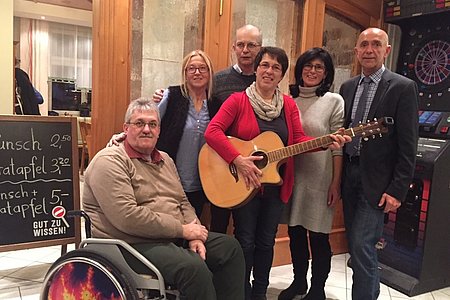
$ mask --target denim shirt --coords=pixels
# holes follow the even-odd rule
[[[191,98],[185,126],[182,135],[178,152],[176,158],[176,165],[181,181],[183,188],[185,192],[192,192],[202,190],[198,168],[198,161],[199,151],[205,142],[204,133],[210,121],[207,103],[207,99],[203,100],[203,104],[201,109],[198,113]],[[158,106],[162,120],[167,108],[169,91],[167,88],[164,92],[163,97]]]

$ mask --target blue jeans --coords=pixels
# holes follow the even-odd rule
[[[352,265],[353,273],[352,300],[377,300],[380,290],[380,273],[378,266],[377,252],[375,245],[381,237],[384,224],[384,214],[382,209],[378,209],[369,203],[367,199],[364,195],[360,173],[361,171],[358,162],[351,162],[346,164],[343,176],[342,193],[344,213],[344,218]]]
[[[273,259],[275,239],[281,215],[285,204],[279,198],[280,190],[280,186],[266,186],[262,194],[258,193],[255,197],[242,207],[233,210],[233,217],[235,228],[234,234],[243,249],[246,266],[245,282],[246,294],[246,299],[250,299],[251,295],[265,295],[269,282],[269,275]],[[251,286],[250,282],[250,274],[253,270],[253,281]]]

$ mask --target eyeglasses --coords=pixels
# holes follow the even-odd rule
[[[242,50],[243,50],[246,46],[248,50],[252,50],[256,49],[256,48],[261,46],[260,44],[252,42],[247,42],[249,43],[243,42],[238,42],[234,45],[236,45],[236,47]]]
[[[269,69],[269,67],[270,69],[271,67],[274,72],[282,72],[282,68],[281,66],[277,64],[271,65],[269,63],[263,62],[264,63],[260,63],[259,66],[261,69],[265,71]]]
[[[199,67],[191,66],[190,66],[186,68],[186,72],[189,74],[195,74],[198,69],[199,73],[205,73],[209,71],[209,67],[204,65]]]
[[[154,121],[147,122],[141,121],[138,121],[134,122],[129,122],[126,124],[133,125],[140,129],[144,129],[146,125],[148,125],[150,129],[154,129],[158,127],[159,126],[158,122]]]
[[[316,72],[320,73],[325,71],[325,66],[321,64],[315,64],[315,65],[308,63],[306,63],[303,67],[304,70],[306,71],[310,71],[314,68]]]

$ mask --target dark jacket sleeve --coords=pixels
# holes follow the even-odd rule
[[[418,89],[416,83],[410,80],[403,88],[399,96],[398,106],[396,111],[395,122],[395,128],[397,139],[397,159],[394,167],[392,179],[386,191],[386,193],[395,197],[402,202],[405,198],[414,173],[418,138],[418,101],[417,97],[418,93]]]

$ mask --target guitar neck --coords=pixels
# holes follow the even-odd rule
[[[323,136],[305,142],[299,143],[278,149],[271,151],[267,153],[270,162],[279,161],[296,155],[316,149],[327,146],[331,144],[333,140],[328,136]]]
[[[319,148],[326,147],[333,143],[333,139],[329,135],[325,135],[308,141],[299,143],[278,149],[271,151],[267,153],[270,162],[274,162],[282,160],[299,154],[314,150]],[[345,129],[342,135],[347,135],[352,137],[356,137],[361,135],[365,131],[359,127]],[[334,133],[337,134],[342,134],[340,133]]]

